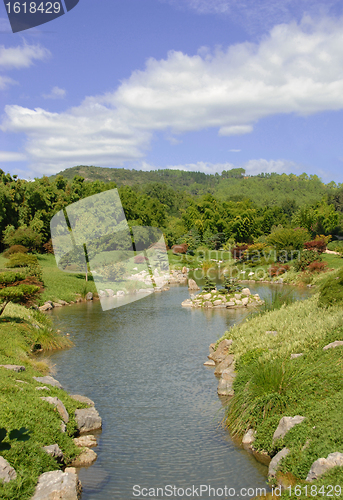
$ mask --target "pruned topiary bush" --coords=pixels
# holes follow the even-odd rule
[[[28,250],[25,246],[21,245],[13,245],[4,252],[3,255],[6,258],[10,258],[11,256],[11,255],[19,253],[24,254],[25,254],[29,251]]]

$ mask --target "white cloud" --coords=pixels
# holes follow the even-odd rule
[[[4,151],[0,151],[0,162],[15,162],[24,161],[27,159],[25,154],[18,153],[16,152]]]
[[[343,108],[343,19],[334,20],[326,18],[316,24],[306,17],[301,24],[292,23],[277,26],[257,44],[247,42],[230,46],[225,50],[217,49],[212,53],[201,50],[199,54],[192,56],[179,52],[171,51],[165,60],[148,59],[145,71],[136,71],[114,91],[103,95],[86,98],[79,106],[60,113],[51,113],[40,108],[32,110],[17,106],[7,106],[5,110],[7,116],[1,129],[27,134],[27,152],[39,172],[54,172],[76,163],[116,166],[143,158],[155,131],[163,131],[168,135],[217,127],[220,135],[251,132],[253,125],[263,118],[271,115],[292,113],[304,115]]]
[[[30,45],[25,43],[21,46],[13,47],[8,47],[0,46],[0,69],[17,69],[26,68],[32,65],[35,60],[42,60],[46,59],[50,56],[50,52],[45,48],[38,45]]]
[[[241,149],[230,149],[229,152],[233,152],[236,153],[241,152]]]
[[[253,159],[240,166],[245,169],[247,175],[255,175],[261,173],[276,173],[280,174],[285,173],[293,173],[300,168],[295,162],[281,159],[275,160],[257,159]]]
[[[63,99],[66,95],[66,90],[58,87],[59,86],[54,86],[49,94],[43,94],[43,97],[46,99]]]
[[[7,88],[8,86],[17,84],[17,82],[9,77],[0,75],[0,90],[3,90]]]

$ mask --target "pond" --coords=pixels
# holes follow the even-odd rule
[[[87,303],[56,309],[51,313],[56,327],[71,334],[75,348],[50,354],[50,362],[55,365],[55,376],[69,392],[90,396],[103,419],[103,431],[98,435],[97,462],[91,468],[81,470],[79,476],[83,486],[82,500],[125,500],[150,496],[154,498],[197,498],[203,485],[202,496],[206,498],[223,498],[220,488],[231,488],[229,498],[242,497],[241,488],[266,487],[267,468],[258,462],[249,454],[233,443],[228,432],[220,425],[223,417],[223,405],[216,392],[218,382],[211,368],[203,366],[209,352],[209,344],[216,341],[233,324],[244,319],[248,312],[241,310],[205,310],[182,308],[180,303],[190,296],[185,286],[172,286],[168,292],[150,295],[143,299],[103,313],[99,302]],[[272,286],[248,284],[252,292],[264,297],[271,294]],[[300,298],[309,292],[297,292]],[[180,490],[167,489],[169,485]]]

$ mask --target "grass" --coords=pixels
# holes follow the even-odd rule
[[[235,355],[237,374],[234,384],[235,395],[228,404],[226,410],[226,424],[233,434],[241,437],[250,428],[256,429],[256,440],[253,447],[260,451],[267,451],[272,457],[285,446],[291,451],[281,464],[280,473],[306,485],[305,480],[312,463],[319,458],[334,452],[343,452],[343,435],[341,431],[343,424],[343,346],[323,351],[324,346],[336,340],[343,340],[343,322],[341,308],[337,306],[324,309],[318,307],[318,293],[309,299],[282,306],[276,309],[248,318],[244,324],[234,326],[224,337],[233,339],[231,350]],[[304,421],[289,431],[284,438],[274,442],[272,438],[281,417],[301,415],[306,417]],[[318,481],[318,485],[327,484],[340,484],[343,492],[343,467],[329,472]],[[304,498],[307,496],[290,496],[287,489],[282,498]],[[304,353],[301,357],[291,360],[291,353]],[[276,331],[275,336],[267,331]],[[334,479],[335,483],[327,482]],[[322,497],[319,493],[316,498]]]
[[[57,443],[63,452],[67,464],[80,453],[80,449],[75,446],[72,439],[76,431],[76,424],[74,416],[75,409],[86,406],[72,399],[65,391],[52,387],[43,391],[37,391],[36,387],[42,385],[34,380],[32,376],[41,376],[49,371],[45,363],[36,360],[32,354],[37,348],[54,349],[72,346],[69,340],[53,331],[51,320],[38,311],[30,310],[18,305],[9,304],[0,320],[1,341],[0,346],[0,364],[17,364],[25,366],[25,371],[18,373],[0,367],[0,453],[17,471],[17,479],[0,486],[0,499],[5,500],[27,500],[31,498],[39,475],[46,471],[59,469],[57,462],[43,451],[41,447]],[[53,406],[41,400],[42,396],[58,397],[64,404],[70,416],[66,434],[60,431],[61,419]]]

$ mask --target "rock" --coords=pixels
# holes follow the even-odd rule
[[[217,299],[219,300],[215,300],[213,303],[213,306],[223,305],[221,304],[223,303],[221,299]]]
[[[290,451],[289,449],[285,447],[274,456],[271,461],[269,465],[268,474],[269,477],[275,477],[279,465],[282,459],[286,457],[289,453]]]
[[[242,444],[245,449],[251,449],[252,447],[252,445],[256,438],[256,431],[252,429],[249,429],[244,435],[242,440]]]
[[[240,300],[242,295],[243,294],[234,294],[234,298],[238,300]]]
[[[215,345],[216,345],[215,343],[211,343],[209,347],[210,354],[214,352],[215,352]]]
[[[228,301],[226,304],[226,306],[227,308],[235,306],[235,302],[231,301]]]
[[[293,359],[295,359],[299,357],[303,356],[304,353],[294,353],[296,354],[291,354],[290,358]]]
[[[205,300],[211,299],[212,295],[211,293],[208,293],[206,294],[198,296],[202,299]]]
[[[39,307],[39,310],[43,312],[48,310],[52,310],[53,309],[53,305],[47,302],[44,305]]]
[[[17,365],[12,365],[6,364],[8,365],[0,365],[0,367],[2,367],[8,370],[11,370],[19,373],[20,372],[24,371],[27,369],[23,366]]]
[[[277,336],[278,332],[276,331],[266,331],[265,333],[270,335]]]
[[[42,449],[48,454],[54,458],[59,462],[62,463],[64,460],[64,456],[62,451],[57,444],[53,444],[55,445],[44,446]]]
[[[242,299],[242,303],[245,307],[249,302],[249,299],[250,298],[246,297]]]
[[[5,460],[1,455],[0,458],[0,478],[4,483],[8,483],[12,480],[16,479],[17,475],[16,472],[13,467],[9,464],[7,460]]]
[[[92,450],[88,448],[85,448],[85,449],[76,459],[72,461],[70,465],[73,467],[86,467],[92,464],[97,458],[97,454]]]
[[[243,305],[243,304],[242,300],[236,299],[235,300],[235,305]]]
[[[36,390],[46,390],[51,391],[49,390],[51,389],[46,386],[42,386],[40,387],[36,387]]]
[[[219,343],[217,349],[208,356],[208,358],[218,363],[222,362],[228,354],[229,348],[233,342],[232,339],[225,339]]]
[[[105,289],[105,291],[109,297],[113,297],[114,295],[114,291],[111,289]],[[90,300],[92,299],[87,299],[86,297],[86,300]]]
[[[232,364],[234,360],[234,356],[232,355],[227,355],[223,361],[219,363],[214,372],[215,375],[222,375],[225,369],[226,370]]]
[[[16,382],[26,384],[28,384],[28,382],[21,380],[17,379]]]
[[[338,466],[343,467],[343,453],[336,452],[328,455],[327,459],[323,458],[319,458],[313,463],[307,476],[306,480],[311,482],[318,478],[328,470],[334,467]]]
[[[62,304],[55,302],[53,304],[54,308],[63,307]]]
[[[189,299],[187,299],[181,303],[181,306],[184,307],[192,307],[192,301]]]
[[[39,399],[46,401],[50,404],[55,406],[57,409],[63,421],[67,424],[69,421],[69,416],[67,411],[64,405],[60,399],[56,397],[42,397]]]
[[[125,296],[125,291],[121,290],[117,291],[117,296]]]
[[[222,374],[221,378],[225,380],[230,380],[236,377],[236,374],[234,370],[234,364],[233,362],[231,366],[227,368],[222,372]]]
[[[94,401],[93,401],[89,398],[85,396],[79,395],[70,395],[71,398],[82,403],[85,403],[91,406],[94,406]]]
[[[107,295],[105,291],[103,290],[99,290],[98,293],[99,297],[106,297]]]
[[[204,306],[202,307],[208,308],[212,308],[213,306],[212,302],[210,301],[204,301],[202,305]]]
[[[206,366],[209,366],[214,367],[216,365],[215,361],[211,360],[209,360],[203,363],[205,367]]]
[[[62,385],[55,379],[53,377],[49,376],[46,376],[42,377],[34,377],[32,378],[38,382],[62,389],[63,389]]]
[[[233,376],[232,378],[228,380],[223,378],[220,379],[218,383],[217,392],[219,396],[232,396],[234,395],[234,391],[232,386],[234,378]]]
[[[63,306],[64,305],[68,305],[68,302],[67,302],[63,300],[58,300],[58,303]]]
[[[36,487],[34,495],[31,500],[79,500],[81,493],[81,484],[78,479],[76,474],[71,473],[58,470],[44,473],[39,477],[37,486]]]
[[[282,417],[277,428],[274,433],[273,438],[273,440],[279,439],[284,437],[288,431],[296,425],[299,424],[304,421],[305,417],[297,415],[298,416],[292,417]]]
[[[64,470],[64,472],[68,473],[68,472],[70,473],[77,474],[77,471],[75,467],[66,467]]]
[[[86,301],[90,301],[93,300],[93,294],[92,292],[88,292],[85,297]]]
[[[181,272],[183,273],[181,274],[187,274],[188,270],[185,266],[183,267]]]
[[[77,427],[80,433],[85,433],[93,431],[102,428],[102,420],[98,413],[96,409],[92,407],[92,408],[83,409],[79,409],[75,410],[75,416],[77,424]]]
[[[60,429],[62,433],[66,433],[67,428],[64,422],[62,420],[61,422]]]
[[[326,349],[334,348],[339,346],[343,346],[343,341],[335,341],[329,344],[324,347],[323,346],[323,350],[328,350]]]
[[[249,288],[245,288],[243,289],[242,289],[241,293],[244,295],[249,295],[247,296],[251,295],[250,289]]]
[[[188,288],[191,290],[199,290],[200,288],[195,281],[196,280],[190,279],[188,279]]]
[[[97,446],[97,441],[94,435],[86,435],[76,438],[73,439],[73,440],[76,446],[81,447],[86,447],[90,448],[96,446]]]

